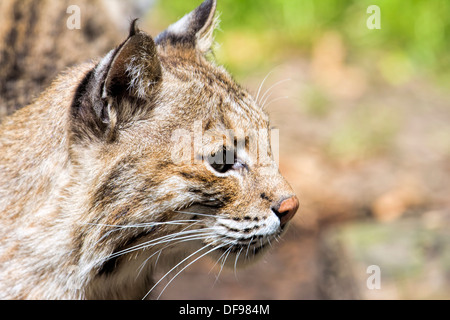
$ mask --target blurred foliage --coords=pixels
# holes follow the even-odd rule
[[[313,87],[305,92],[306,99],[306,103],[304,107],[307,114],[315,118],[322,118],[326,117],[329,113],[333,106],[330,100],[323,91],[315,87]]]
[[[361,106],[349,115],[349,116],[337,130],[331,138],[326,151],[333,157],[348,161],[358,160],[375,156],[386,151],[390,148],[399,129],[402,117],[397,109],[386,106]]]
[[[218,0],[218,10],[221,14],[221,29],[225,32],[217,32],[217,41],[221,46],[217,53],[218,60],[226,65],[235,73],[243,73],[273,64],[290,55],[297,54],[310,54],[315,42],[326,32],[332,30],[341,33],[350,54],[350,60],[364,65],[379,73],[388,81],[394,84],[406,81],[415,74],[422,74],[438,80],[442,84],[450,84],[450,7],[450,0],[416,0],[412,1],[392,0],[351,0],[347,1],[335,0],[320,1],[310,0]],[[192,1],[180,0],[159,0],[155,16],[162,23],[173,22],[194,8],[201,0]],[[381,10],[381,30],[369,30],[365,24],[370,15],[366,12],[369,5],[378,5]]]

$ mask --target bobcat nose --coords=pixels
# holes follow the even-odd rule
[[[282,203],[276,206],[277,207],[272,208],[273,212],[277,215],[280,220],[281,226],[283,226],[293,218],[297,211],[299,207],[299,202],[296,196],[287,199],[281,202]]]

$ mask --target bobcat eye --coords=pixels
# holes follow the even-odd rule
[[[237,165],[236,160],[235,152],[231,150],[224,149],[212,154],[208,157],[208,162],[215,171],[222,174],[227,172],[230,170],[235,169],[236,165]]]

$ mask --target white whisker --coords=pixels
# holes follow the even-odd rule
[[[269,244],[271,248],[272,246],[272,244],[270,240],[270,237],[267,237],[267,241]]]
[[[131,248],[120,251],[110,256],[109,260],[110,259],[139,250],[148,248],[151,246],[156,246],[161,244],[184,239],[189,239],[193,237],[197,237],[199,235],[195,234],[191,234],[193,235],[185,235],[181,237],[173,236],[171,235],[166,238],[162,239],[158,239],[158,241],[152,240],[143,243],[135,246]],[[199,233],[201,232],[197,232],[195,233]],[[196,231],[198,230],[193,230]]]
[[[266,99],[267,93],[268,95],[270,91],[276,87],[281,84],[292,80],[293,79],[283,79],[285,80],[281,80],[277,82],[268,89],[263,96],[262,95],[261,101],[267,101]]]
[[[234,272],[236,280],[238,280],[237,273],[237,265],[239,257],[241,253],[244,248],[242,247],[236,256],[234,266]]]
[[[246,256],[244,257],[248,258],[248,255],[251,244],[253,241],[254,237],[253,235],[249,242],[247,246]]]
[[[156,268],[157,265],[162,252],[166,247],[162,248],[160,251],[159,249],[159,253],[156,260],[154,264]]]
[[[173,234],[168,235],[147,241],[129,248],[116,252],[112,254],[103,260],[103,262],[118,257],[122,255],[128,254],[138,250],[149,248],[150,246],[154,246],[169,242],[183,239],[187,239],[210,230],[210,228],[202,228],[204,229],[191,230],[183,231]]]
[[[262,106],[264,107],[261,108],[266,109],[268,108],[268,106],[277,101],[285,99],[289,99],[289,96],[286,96],[282,97],[276,98],[272,100],[268,103]]]
[[[181,240],[178,238],[166,242],[170,242],[167,244],[162,248],[154,253],[145,260],[141,265],[138,270],[138,274],[136,278],[137,280],[137,278],[145,266],[151,258],[157,254],[158,254],[158,256],[155,262],[155,267],[158,262],[160,256],[163,250],[181,243],[189,241],[193,241],[204,240],[213,235],[212,233],[208,233],[198,236],[197,235],[191,236],[192,238],[185,237],[187,238]],[[177,241],[175,242],[172,241]]]
[[[138,269],[137,276],[136,274],[135,280],[137,280],[140,274],[149,260],[154,256],[157,254],[158,254],[157,260],[158,260],[160,255],[162,252],[164,248],[158,251],[157,251],[151,255],[142,263]]]
[[[264,84],[268,78],[274,71],[274,69],[270,71],[265,77],[259,87],[256,98],[255,99],[256,102],[259,103],[258,101],[262,88]]]
[[[225,251],[216,261],[215,263],[211,268],[208,273],[209,275],[211,272],[219,262],[222,258],[227,252]]]
[[[156,226],[167,225],[182,225],[193,222],[196,222],[196,220],[176,220],[172,221],[164,222],[146,223],[131,225],[116,225],[104,224],[86,223],[86,225],[97,226],[114,228],[121,229],[142,228],[151,228]]]
[[[232,250],[233,246],[231,246],[223,253],[227,255],[222,259],[221,267],[217,275],[216,274],[216,279],[214,283],[214,285],[216,284],[218,280],[223,269],[227,259],[228,259],[229,254],[231,253],[231,248]],[[222,256],[223,258],[223,255]]]
[[[221,216],[216,215],[212,215],[201,213],[192,212],[184,211],[174,211],[177,213],[187,214],[191,215],[200,216],[211,217],[215,219]]]
[[[96,226],[101,227],[116,228],[105,233],[99,240],[94,243],[95,246],[114,232],[125,229],[140,228],[148,228],[150,229],[157,226],[168,225],[182,225],[191,224],[193,225],[199,222],[195,220],[176,220],[174,221],[164,222],[150,223],[146,223],[135,225],[117,225],[99,224],[87,223],[86,225]]]
[[[143,300],[145,300],[148,296],[160,282],[168,276],[171,272],[177,268],[183,263],[193,256],[197,255],[196,254],[209,247],[211,245],[205,245],[203,247],[191,254],[187,257],[185,258],[171,269],[162,277],[157,281],[154,285],[147,293],[142,299]],[[159,297],[158,298],[159,300]]]
[[[226,245],[220,245],[222,246],[215,247],[207,252],[198,257],[184,267],[173,277],[172,278],[162,290],[157,299],[158,300],[166,289],[176,277],[180,274],[186,269],[194,263],[200,259],[214,251],[219,249]],[[202,248],[203,249],[209,246],[209,245],[206,246]],[[180,265],[178,264],[176,267],[177,267]],[[197,250],[196,254],[198,252]],[[190,258],[192,256],[191,254]],[[184,259],[183,262],[185,261]],[[170,270],[169,273],[171,272]]]
[[[172,240],[171,241],[167,240],[168,244],[158,251],[156,252],[159,252],[155,265],[156,266],[159,260],[159,258],[163,250],[172,245],[179,243],[179,242],[172,244],[169,242],[179,240],[179,238],[176,238]],[[174,237],[178,236],[184,232],[189,226],[183,229],[179,232],[173,235],[168,235]],[[145,262],[141,265],[140,270],[142,270],[146,263],[150,260],[153,255],[152,255],[144,261]],[[206,229],[200,229],[203,231],[212,229],[210,228],[204,228]],[[211,234],[205,234],[202,236],[208,236]],[[196,222],[195,221],[194,225],[200,222],[200,221]],[[187,240],[182,240],[184,241],[188,241],[189,239]],[[198,239],[194,239],[192,240],[196,240]],[[160,240],[162,238],[161,236]]]

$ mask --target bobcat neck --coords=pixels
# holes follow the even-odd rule
[[[19,111],[5,121],[0,128],[0,148],[2,152],[0,166],[0,180],[2,181],[0,201],[1,214],[0,219],[2,226],[0,233],[1,244],[0,249],[0,273],[4,274],[14,270],[15,277],[2,277],[2,288],[7,287],[12,288],[6,296],[3,289],[0,297],[20,299],[25,297],[32,299],[49,298],[81,298],[78,295],[63,289],[61,275],[67,274],[74,262],[72,238],[65,235],[72,233],[72,225],[77,224],[77,217],[72,215],[73,211],[65,208],[65,204],[72,196],[66,191],[71,182],[71,173],[72,167],[68,142],[67,122],[69,115],[69,108],[65,102],[70,100],[76,89],[78,83],[71,80],[80,78],[93,65],[89,64],[76,68],[60,78],[32,105]],[[52,284],[53,290],[48,289],[48,284]]]

